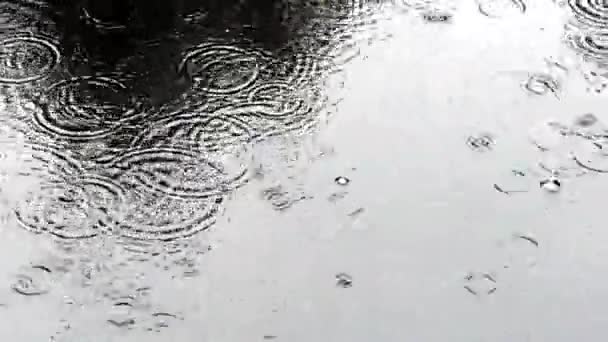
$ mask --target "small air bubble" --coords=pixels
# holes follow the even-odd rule
[[[590,113],[587,113],[580,116],[575,119],[575,124],[582,127],[589,127],[597,123],[598,119],[594,114]]]
[[[540,181],[540,187],[546,191],[554,193],[559,191],[561,187],[561,182],[555,177],[551,177],[547,179],[545,179]]]
[[[335,284],[339,287],[344,288],[348,288],[352,287],[352,283],[353,281],[351,276],[345,273],[340,273],[336,275],[337,284]]]
[[[466,142],[470,149],[477,151],[490,151],[495,143],[495,141],[491,134],[484,133],[482,134],[473,136],[469,136],[466,141]]]
[[[340,176],[335,178],[335,183],[341,186],[345,186],[349,184],[350,183],[350,179],[347,179],[349,178],[342,176]]]

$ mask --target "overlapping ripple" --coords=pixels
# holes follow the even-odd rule
[[[110,78],[100,77],[79,77],[55,83],[48,88],[44,97],[39,101],[40,109],[36,111],[33,120],[37,128],[54,137],[74,141],[82,141],[98,139],[106,137],[116,130],[120,125],[136,119],[139,114],[126,94],[126,87],[121,83]]]
[[[608,62],[608,27],[605,29],[573,29],[566,33],[566,40],[572,48],[587,58],[595,61],[604,62]]]
[[[568,3],[576,18],[579,23],[596,28],[608,28],[608,2],[601,0],[568,0]]]
[[[180,70],[187,69],[190,73],[194,82],[194,86],[209,94],[216,95],[230,95],[238,93],[253,85],[257,81],[260,71],[261,65],[269,58],[259,50],[231,45],[219,42],[209,42],[200,44],[186,52],[179,66]]]
[[[220,160],[196,150],[174,146],[157,146],[148,148],[139,148],[131,150],[110,161],[107,165],[124,170],[125,181],[136,184],[151,193],[160,196],[182,199],[202,199],[216,196],[220,196],[232,191],[247,182],[248,168],[237,160],[233,163]]]

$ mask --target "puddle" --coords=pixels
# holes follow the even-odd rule
[[[589,337],[583,333],[601,330],[588,321],[579,335],[559,328],[596,308],[569,301],[550,268],[602,274],[588,265],[552,265],[554,245],[565,231],[575,237],[580,227],[598,223],[593,214],[578,214],[602,201],[559,201],[570,194],[601,189],[608,169],[605,90],[608,86],[608,4],[598,0],[581,0],[534,2],[518,0],[438,1],[434,0],[356,1],[151,1],[78,1],[68,6],[62,1],[8,0],[0,3],[0,210],[3,237],[0,300],[6,324],[0,332],[8,340],[121,340],[198,340],[204,336],[217,341],[270,340],[479,340],[508,341],[504,331],[541,331],[535,340],[555,341]],[[468,242],[510,237],[506,261],[484,249],[484,267],[464,274],[457,284],[466,295],[494,300],[462,301],[446,278],[483,249]],[[17,332],[15,324],[40,311],[60,322],[60,326]],[[532,327],[537,305],[544,314],[554,307],[536,299],[543,295],[565,310]],[[541,288],[522,275],[534,267]],[[506,72],[508,87],[500,88],[494,75]],[[333,152],[321,152],[321,135]],[[520,298],[515,309],[501,301]],[[437,319],[455,324],[436,329]],[[505,324],[504,311],[517,322]],[[596,229],[597,241],[603,241],[603,230]],[[598,293],[590,290],[585,295],[594,300]]]

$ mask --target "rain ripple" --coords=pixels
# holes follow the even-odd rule
[[[568,0],[569,5],[577,20],[582,24],[584,24],[594,28],[608,28],[608,3],[603,0]]]
[[[95,175],[84,176],[78,181],[68,183],[64,181],[48,182],[41,183],[35,190],[29,191],[27,197],[18,203],[14,211],[17,221],[24,229],[36,233],[47,233],[63,239],[82,239],[91,238],[110,231],[113,220],[109,215],[114,210],[121,207],[124,202],[125,190],[118,184],[111,179]]]
[[[123,170],[122,177],[142,187],[148,191],[155,194],[180,199],[202,199],[225,194],[237,188],[246,182],[248,174],[248,168],[238,161],[232,162],[227,156],[221,159],[214,156],[208,156],[196,150],[172,146],[160,147],[156,147],[135,149],[128,151],[109,161],[108,166]]]
[[[606,29],[571,29],[566,35],[566,40],[573,49],[578,52],[581,53],[588,58],[600,62],[608,62],[608,28]],[[607,22],[608,18],[606,18]]]
[[[48,76],[61,61],[61,55],[57,43],[47,37],[40,35],[26,34],[24,33],[7,36],[0,39],[0,84],[15,85],[34,82],[43,79]]]
[[[29,267],[28,267],[21,273],[16,276],[16,280],[11,286],[12,290],[18,294],[24,296],[37,296],[47,294],[51,289],[51,271],[48,267],[41,265],[34,265]]]
[[[121,83],[110,78],[100,77],[78,77],[56,83],[47,88],[46,93],[38,102],[40,108],[34,113],[33,121],[37,128],[48,134],[71,141],[83,141],[104,138],[116,131],[121,125],[137,119],[140,115],[132,104],[130,99],[125,96],[126,86]]]
[[[222,96],[236,94],[246,89],[254,84],[258,79],[260,71],[260,66],[263,61],[269,57],[258,50],[244,48],[234,45],[230,45],[218,42],[209,42],[198,45],[186,52],[179,66],[179,70],[189,70],[194,82],[194,87],[200,89],[209,94]]]

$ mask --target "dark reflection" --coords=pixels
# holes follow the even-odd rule
[[[357,54],[358,33],[364,32],[373,8],[349,1],[309,2],[264,1],[140,0],[53,0],[46,2],[31,0],[10,0],[0,4],[0,25],[6,28],[0,42],[0,84],[12,100],[15,116],[7,121],[18,122],[27,139],[31,158],[24,167],[43,180],[27,190],[14,209],[17,224],[33,233],[50,235],[60,239],[89,240],[115,235],[128,241],[166,241],[190,238],[214,225],[229,195],[247,184],[253,173],[251,161],[257,159],[255,146],[262,141],[274,137],[311,133],[321,122],[328,101],[324,82]],[[301,198],[289,192],[285,198]],[[369,42],[372,37],[365,34],[362,40]]]

